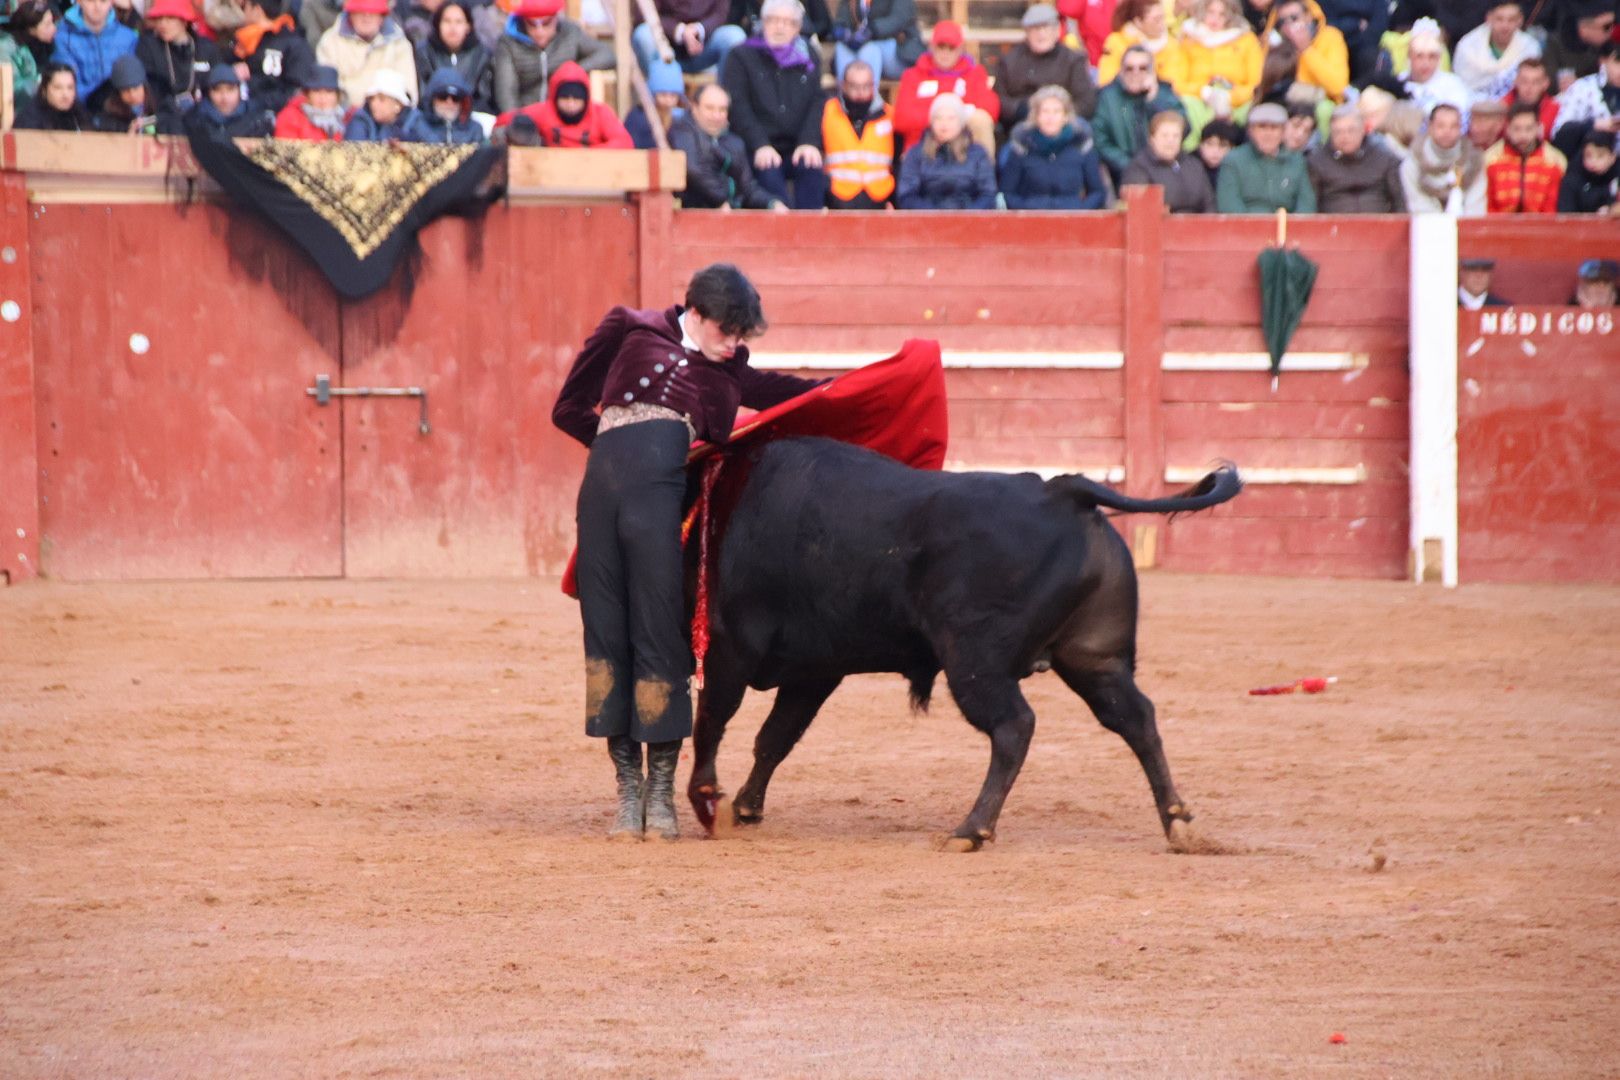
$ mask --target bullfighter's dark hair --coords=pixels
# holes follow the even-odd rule
[[[732,264],[718,263],[704,268],[693,275],[686,290],[685,306],[720,326],[723,333],[753,336],[763,332],[768,327],[757,290],[742,272]]]

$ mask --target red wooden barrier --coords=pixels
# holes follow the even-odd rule
[[[28,205],[24,177],[13,173],[0,173],[0,585],[33,577],[38,571],[40,559],[39,501],[32,310],[28,243]]]

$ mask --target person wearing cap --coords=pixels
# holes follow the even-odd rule
[[[1542,49],[1538,41],[1524,31],[1524,12],[1518,0],[1492,0],[1485,22],[1463,35],[1453,48],[1452,70],[1474,96],[1500,97],[1509,90],[1522,61],[1540,57]]]
[[[1000,101],[990,86],[986,70],[963,50],[964,37],[961,25],[945,19],[932,29],[930,49],[904,74],[894,99],[895,127],[902,140],[902,152],[918,144],[929,128],[933,98],[942,93],[952,94],[968,108],[968,133],[990,156],[995,153],[995,124],[1000,114]]]
[[[495,122],[495,129],[506,129],[518,116],[527,116],[535,124],[542,146],[581,149],[632,149],[633,142],[617,116],[607,105],[591,102],[588,76],[580,65],[568,61],[554,72],[550,96],[546,101],[501,114]]]
[[[134,52],[138,39],[137,33],[111,17],[112,0],[81,0],[62,17],[55,36],[52,61],[69,65],[74,70],[79,100],[87,102],[105,83],[117,58]]]
[[[471,90],[454,67],[445,67],[436,71],[423,92],[421,107],[413,111],[408,121],[403,126],[401,141],[447,145],[460,144],[477,144],[485,141],[485,133],[482,125],[470,117],[473,110]]]
[[[21,130],[35,130],[65,132],[81,132],[93,130],[91,118],[82,102],[78,99],[73,68],[66,64],[47,62],[41,72],[39,87],[35,96],[22,103],[15,114],[14,127]]]
[[[624,126],[635,147],[639,149],[654,149],[658,146],[652,130],[655,122],[667,135],[675,119],[681,114],[685,91],[683,73],[679,65],[673,62],[655,61],[646,77],[655,112],[651,118],[641,104],[636,104],[624,119]]]
[[[1609,41],[1599,49],[1600,65],[1597,71],[1580,79],[1559,96],[1559,111],[1552,137],[1553,142],[1567,155],[1573,156],[1589,131],[1595,131],[1614,136],[1620,133],[1620,42]]]
[[[1613,308],[1617,302],[1617,287],[1620,283],[1620,263],[1610,259],[1594,258],[1583,261],[1578,268],[1576,288],[1570,303],[1583,308]]]
[[[343,14],[322,36],[315,52],[318,63],[336,68],[346,103],[352,107],[360,103],[379,72],[389,70],[399,75],[414,102],[417,84],[414,47],[390,13],[389,0],[345,0]]]
[[[730,96],[729,123],[746,147],[760,185],[794,209],[823,209],[828,183],[823,167],[821,125],[824,101],[819,71],[800,35],[805,10],[797,0],[766,0],[761,10],[762,37],[750,39],[729,53],[719,79]]]
[[[1341,105],[1331,116],[1328,141],[1306,155],[1307,169],[1316,194],[1318,212],[1326,213],[1405,213],[1407,208],[1400,176],[1400,159],[1384,148],[1367,143],[1365,128],[1354,105]]]
[[[1538,57],[1521,61],[1515,73],[1512,87],[1500,101],[1508,108],[1520,103],[1535,105],[1538,109],[1544,138],[1551,139],[1556,128],[1559,111],[1559,101],[1551,93],[1551,76],[1544,61]]]
[[[1412,144],[1408,156],[1401,162],[1400,173],[1408,211],[1414,213],[1446,213],[1456,217],[1482,215],[1485,211],[1485,162],[1483,154],[1463,136],[1461,113],[1452,105],[1439,105],[1431,112],[1425,132]]]
[[[1458,295],[1458,307],[1465,310],[1477,310],[1486,306],[1511,306],[1511,301],[1490,291],[1496,263],[1494,259],[1474,257],[1460,260],[1458,278],[1459,282]]]
[[[190,0],[150,0],[145,11],[146,26],[140,33],[134,54],[144,67],[146,82],[152,90],[155,108],[161,113],[178,113],[189,109],[200,96],[203,78],[213,65],[225,58],[213,41],[197,38],[190,30],[196,15]]]
[[[730,95],[719,83],[704,83],[696,89],[690,110],[674,119],[669,134],[670,147],[685,154],[687,165],[686,185],[680,197],[684,209],[752,209],[785,212],[788,206],[758,184],[749,163],[749,156],[740,137],[728,129]]]
[[[1510,111],[1504,140],[1499,152],[1486,166],[1486,187],[1487,213],[1555,213],[1559,190],[1566,168],[1565,160],[1560,152],[1542,139],[1538,113],[1533,105],[1517,105]]]
[[[1594,130],[1588,132],[1581,145],[1578,156],[1573,159],[1560,186],[1557,208],[1558,213],[1612,214],[1616,212],[1616,204],[1620,197],[1620,166],[1617,162],[1615,136]]]
[[[249,98],[258,107],[277,112],[301,90],[316,65],[315,53],[300,32],[292,16],[285,13],[283,0],[243,0],[244,24],[235,31],[231,50],[236,60],[236,72],[246,82]]]
[[[1182,148],[1187,129],[1187,118],[1179,112],[1166,110],[1153,114],[1149,122],[1146,145],[1125,169],[1121,178],[1121,185],[1151,185],[1161,187],[1165,209],[1171,213],[1209,213],[1215,211],[1215,196],[1209,173],[1196,156],[1185,152]]]
[[[658,15],[660,29],[682,71],[689,75],[718,68],[732,48],[744,41],[747,35],[741,27],[727,22],[730,9],[729,0],[654,0],[654,8]],[[651,24],[643,22],[632,31],[631,44],[644,74],[649,73],[659,57],[656,38]],[[639,9],[633,7],[639,22]]]
[[[1465,110],[1473,97],[1458,75],[1441,70],[1444,42],[1440,28],[1435,20],[1425,17],[1417,20],[1413,27],[1408,48],[1408,70],[1401,75],[1406,91],[1425,116],[1438,104],[1450,104]]]
[[[1035,92],[1028,104],[1029,118],[1013,128],[1000,157],[1000,188],[1008,210],[1048,209],[1081,210],[1104,208],[1110,193],[1104,181],[1090,126],[1076,114],[1071,98],[1061,86],[1046,86]]]
[[[145,69],[135,54],[126,54],[114,62],[107,83],[107,91],[102,97],[100,105],[92,114],[93,130],[109,133],[151,134],[156,132],[157,116],[152,104],[155,97],[147,85]]]
[[[384,68],[376,72],[359,106],[349,108],[343,132],[343,142],[383,142],[402,141],[406,127],[415,111],[412,105],[413,97],[402,76],[392,69]]]
[[[1121,59],[1117,77],[1100,91],[1092,125],[1098,153],[1117,186],[1125,169],[1147,144],[1150,119],[1160,111],[1172,111],[1185,117],[1184,107],[1169,85],[1158,81],[1154,57],[1145,45],[1134,45],[1127,48]]]
[[[1168,8],[1159,0],[1119,0],[1111,18],[1112,30],[1106,38],[1103,51],[1097,63],[1097,85],[1105,87],[1117,79],[1126,50],[1134,46],[1143,47],[1153,59],[1157,73],[1162,79],[1167,71],[1174,70],[1175,57],[1179,47],[1177,38],[1168,31]]]
[[[967,105],[954,94],[944,93],[933,96],[930,106],[930,126],[923,138],[902,156],[895,203],[902,210],[949,210],[994,209],[997,192],[995,166],[984,148],[971,138],[966,130]]]
[[[1542,55],[1555,79],[1556,90],[1561,96],[1578,79],[1590,77],[1598,72],[1604,45],[1612,41],[1616,25],[1616,0],[1570,0],[1556,7],[1560,14],[1556,25],[1548,34]]]
[[[573,62],[586,71],[610,70],[616,67],[613,46],[587,33],[578,23],[562,14],[563,0],[518,0],[494,49],[494,97],[497,110],[504,113],[546,101],[554,72],[565,63]]]
[[[427,84],[438,70],[448,68],[456,70],[465,84],[471,89],[473,112],[496,113],[493,94],[494,78],[493,55],[478,39],[474,31],[474,15],[470,0],[443,0],[432,14],[428,33],[416,46],[416,67],[419,89],[424,97]]]
[[[1217,184],[1217,208],[1220,213],[1274,213],[1278,208],[1294,213],[1314,213],[1317,209],[1315,195],[1303,157],[1282,146],[1286,110],[1276,103],[1261,103],[1250,109],[1247,120],[1247,141],[1227,155],[1220,169]]]
[[[1030,101],[1033,94],[1044,87],[1057,86],[1067,92],[1078,116],[1088,121],[1096,114],[1098,90],[1092,79],[1086,55],[1064,45],[1056,7],[1043,2],[1031,5],[1021,18],[1025,39],[997,58],[992,72],[995,93],[999,101],[999,122],[1005,134],[1030,117]]]
[[[216,127],[232,138],[261,138],[273,135],[275,116],[257,103],[244,100],[242,82],[232,65],[221,63],[214,66],[204,80],[204,98],[185,114],[185,124]]]
[[[923,37],[918,26],[914,0],[842,0],[837,5],[832,34],[835,43],[834,68],[836,77],[841,80],[850,63],[860,58],[883,79],[897,80],[924,52]]]
[[[54,17],[47,6],[37,0],[22,0],[7,12],[4,5],[0,5],[0,65],[9,65],[12,73],[14,99],[21,102],[32,96],[38,87],[41,62],[49,62],[50,48],[37,49],[44,44],[32,35],[43,20],[51,20],[47,33],[54,37]],[[41,50],[44,54],[42,59],[35,55]]]
[[[343,106],[338,75],[335,69],[325,65],[317,65],[305,83],[301,93],[293,97],[277,116],[274,136],[279,139],[325,142],[343,141],[347,109]]]
[[[1475,101],[1467,109],[1466,135],[1470,144],[1485,155],[1487,165],[1499,152],[1510,106],[1499,100],[1486,98]]]
[[[822,135],[829,186],[828,205],[830,209],[881,209],[891,206],[895,185],[896,138],[894,134],[892,110],[877,92],[875,70],[863,60],[855,60],[845,68],[837,94],[828,98],[823,110]]]
[[[690,444],[698,438],[722,445],[730,438],[739,406],[762,410],[805,393],[824,382],[751,368],[747,343],[767,328],[758,291],[735,266],[715,263],[692,275],[683,303],[661,311],[613,307],[586,341],[564,381],[551,415],[554,424],[590,450],[577,501],[577,582],[584,636],[586,735],[606,739],[618,789],[617,813],[608,836],[632,842],[680,837],[673,785],[682,741],[692,733],[690,620],[685,607],[681,524]]]

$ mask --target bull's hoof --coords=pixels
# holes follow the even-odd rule
[[[763,811],[748,803],[739,800],[731,806],[735,825],[744,826],[751,826],[760,824],[763,820]]]
[[[967,835],[953,834],[941,838],[937,845],[938,849],[945,852],[958,853],[969,853],[981,850],[985,842],[994,839],[993,831],[986,829],[980,829],[976,833]]]
[[[1190,822],[1183,818],[1172,818],[1166,830],[1166,834],[1171,851],[1182,854],[1192,853],[1196,851],[1198,839],[1192,828]]]
[[[726,799],[716,786],[709,784],[689,787],[688,795],[695,817],[710,836],[715,835],[718,805]]]

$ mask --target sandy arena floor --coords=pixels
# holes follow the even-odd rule
[[[0,1077],[990,1076],[1592,1076],[1620,1074],[1620,776],[1616,776],[1620,589],[1439,587],[1159,576],[1146,578],[1140,683],[1155,700],[1176,782],[1223,855],[1168,854],[1138,764],[1051,675],[1026,683],[1042,725],[993,845],[977,855],[940,854],[932,842],[966,813],[982,778],[988,747],[941,695],[932,716],[910,717],[897,677],[847,682],[778,775],[764,826],[731,840],[621,846],[604,841],[612,774],[603,747],[582,737],[577,611],[549,582],[348,582],[85,586],[40,583],[0,590]],[[768,698],[756,694],[731,728],[720,776],[735,791]],[[1343,678],[1321,697],[1249,698],[1246,688],[1321,673]]]

